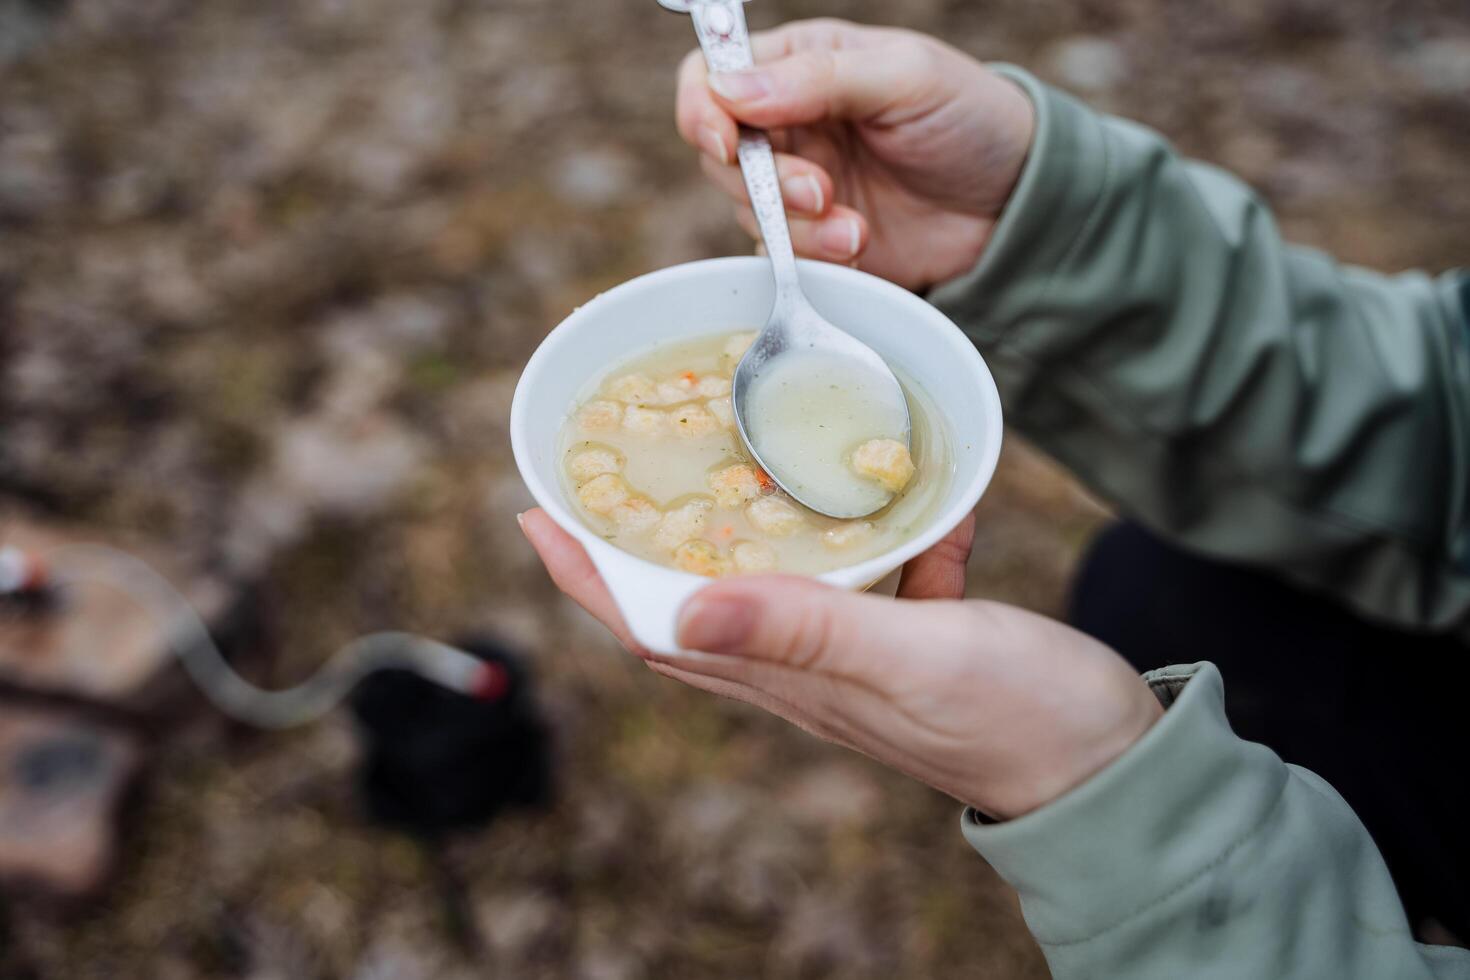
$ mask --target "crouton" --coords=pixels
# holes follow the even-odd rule
[[[907,485],[915,473],[915,467],[908,449],[904,444],[892,439],[875,439],[864,443],[853,451],[850,462],[852,469],[860,475],[876,481],[891,492],[897,493]]]
[[[679,545],[673,552],[674,564],[683,571],[711,578],[721,577],[728,570],[729,561],[720,555],[719,549],[708,541],[700,540],[688,540]]]
[[[716,419],[723,428],[730,430],[736,429],[736,422],[730,397],[727,396],[711,399],[705,403],[705,407]]]
[[[582,429],[591,432],[599,432],[614,431],[622,424],[624,409],[622,405],[612,401],[599,400],[588,403],[578,412],[578,423]]]
[[[730,379],[717,375],[707,375],[699,379],[695,387],[695,393],[701,398],[712,398],[729,395],[732,387]]]
[[[737,509],[743,504],[753,500],[761,495],[761,488],[753,467],[745,464],[737,464],[715,471],[708,476],[709,487],[714,493],[717,505],[727,509]]]
[[[870,539],[876,530],[875,525],[867,521],[853,521],[828,529],[822,533],[821,538],[824,545],[835,550],[846,549]]]
[[[593,513],[603,516],[609,516],[617,506],[623,503],[631,496],[628,486],[621,477],[613,474],[604,474],[596,477],[579,488],[578,496],[584,507]]]
[[[755,574],[773,571],[776,566],[776,552],[766,543],[750,541],[741,541],[733,546],[731,552],[735,568],[742,573]]]
[[[621,531],[636,534],[645,532],[657,525],[663,515],[661,511],[648,500],[641,497],[631,497],[613,507],[609,515]]]
[[[628,432],[640,436],[655,437],[669,433],[669,415],[665,411],[637,406],[632,406],[627,409],[623,419],[623,428]]]
[[[572,478],[580,483],[588,481],[600,475],[621,473],[625,461],[615,450],[599,447],[589,447],[574,454],[568,464],[568,471]]]
[[[702,437],[720,432],[723,428],[716,417],[702,405],[692,404],[675,409],[668,413],[672,431],[677,435],[690,439]]]
[[[658,384],[657,395],[658,403],[665,406],[681,404],[697,398],[694,383],[683,378],[672,381],[663,381]]]
[[[713,503],[709,498],[698,497],[690,500],[664,514],[655,531],[653,540],[658,547],[671,551],[684,542],[698,537],[704,532]]]
[[[607,393],[613,398],[631,405],[648,405],[657,403],[658,389],[654,382],[644,374],[636,373],[618,377],[607,386]]]
[[[779,496],[764,496],[747,505],[745,513],[747,520],[756,528],[769,537],[785,537],[797,533],[805,524],[805,519],[795,507]]]

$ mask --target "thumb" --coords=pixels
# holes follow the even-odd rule
[[[916,45],[903,45],[878,53],[870,49],[807,50],[745,71],[712,74],[707,82],[719,102],[740,121],[764,129],[810,124],[827,119],[873,121],[900,110],[905,116],[922,112],[940,77],[925,49]]]
[[[689,599],[681,612],[677,636],[681,647],[705,652],[763,660],[806,671],[856,678],[878,677],[894,653],[913,643],[913,626],[891,599],[853,594],[801,577],[766,576],[729,580],[708,587]]]

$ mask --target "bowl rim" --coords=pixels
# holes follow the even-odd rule
[[[888,294],[915,311],[916,318],[930,319],[932,326],[948,328],[926,334],[933,342],[947,344],[950,354],[966,363],[979,383],[974,410],[983,413],[986,443],[973,475],[951,504],[933,518],[924,530],[889,550],[862,561],[806,577],[845,588],[865,588],[937,544],[975,508],[990,483],[998,463],[1004,430],[1000,397],[992,375],[982,355],[953,321],[921,296],[877,276],[850,267],[806,259],[797,260],[803,276],[834,277],[848,281],[843,286]],[[521,476],[537,505],[595,556],[613,553],[632,565],[694,583],[708,584],[711,580],[640,557],[604,540],[571,510],[559,488],[548,487],[538,476],[529,440],[528,402],[537,377],[588,322],[595,320],[602,302],[620,295],[696,276],[766,265],[769,260],[760,256],[732,256],[691,261],[647,272],[600,293],[577,307],[546,334],[523,368],[513,396],[509,425],[514,459]],[[935,404],[942,420],[949,419],[948,406]],[[923,384],[923,377],[913,376],[914,383]]]

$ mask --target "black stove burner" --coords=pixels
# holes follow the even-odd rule
[[[477,698],[451,692],[408,671],[383,671],[362,681],[350,701],[368,746],[362,777],[362,789],[369,814],[374,820],[425,836],[483,826],[508,807],[542,807],[551,801],[550,736],[533,700],[530,671],[521,659],[494,641],[479,636],[454,645],[491,665]]]

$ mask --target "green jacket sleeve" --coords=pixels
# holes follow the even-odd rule
[[[1160,722],[1120,759],[1077,789],[1033,813],[1003,824],[985,824],[967,810],[961,826],[970,843],[1018,890],[1028,925],[1040,943],[1056,980],[1226,980],[1470,978],[1470,950],[1415,945],[1391,879],[1369,836],[1344,801],[1321,778],[1283,762],[1267,748],[1235,737],[1225,719],[1221,675],[1212,664],[1155,671],[1146,678],[1168,709]]]
[[[1016,69],[1001,68],[1034,99],[1039,131],[1021,181],[979,266],[932,295],[985,352],[1002,390],[1009,421],[1130,515],[1195,551],[1272,568],[1301,585],[1333,593],[1362,613],[1412,626],[1444,628],[1463,621],[1469,608],[1470,360],[1457,276],[1385,275],[1343,266],[1317,251],[1283,245],[1268,209],[1242,184],[1215,168],[1179,159],[1158,135],[1132,123],[1100,115]]]

